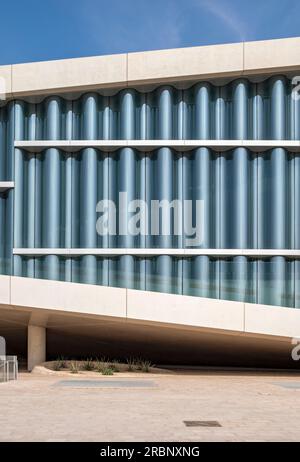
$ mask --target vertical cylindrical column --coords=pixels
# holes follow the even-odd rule
[[[140,97],[140,114],[139,125],[140,129],[139,134],[139,139],[144,140],[148,139],[147,138],[147,119],[148,111],[147,102],[147,98],[146,94],[141,94]]]
[[[210,96],[211,89],[209,83],[202,83],[195,86],[195,139],[210,139],[211,135],[211,131],[210,122],[211,121],[210,106],[211,94]]]
[[[288,163],[287,154],[285,150],[281,148],[272,149],[271,156],[272,194],[271,212],[272,211],[270,234],[272,237],[272,242],[271,244],[274,249],[286,248],[288,243],[287,238],[288,211],[287,194],[287,179],[288,173],[287,169]]]
[[[193,294],[202,297],[208,297],[206,298],[212,297],[212,292],[211,288],[213,281],[211,281],[210,262],[210,258],[207,256],[198,256],[192,259],[192,278],[194,287],[193,290]]]
[[[173,123],[173,91],[172,87],[161,87],[158,92],[158,109],[159,113],[158,122],[158,135],[159,139],[163,139],[165,140],[172,139],[173,126],[172,121]]]
[[[174,136],[178,139],[186,139],[186,118],[187,104],[185,98],[185,93],[183,90],[178,92],[177,111],[177,117],[176,136]]]
[[[201,227],[197,230],[197,235],[201,236],[201,240],[198,244],[196,240],[197,247],[206,248],[215,248],[215,228],[213,215],[215,202],[214,191],[213,167],[214,165],[212,158],[213,155],[208,148],[196,148],[193,158],[189,156],[187,162],[192,162],[192,175],[193,179],[192,183],[192,198],[194,211],[198,211],[199,214],[200,207],[196,207],[196,201],[202,201],[202,216],[198,217],[194,217],[193,223],[194,223]]]
[[[0,194],[0,274],[6,274],[5,255],[6,230],[6,200],[5,194],[1,193]]]
[[[254,92],[252,100],[252,119],[251,123],[252,127],[253,139],[257,140],[266,139],[265,131],[264,129],[265,125],[264,114],[264,99],[263,101],[264,93],[264,86],[261,84],[254,84]]]
[[[217,87],[215,90],[216,97],[215,98],[214,124],[215,126],[215,139],[225,139],[227,134],[226,111],[226,102],[227,92],[226,87]]]
[[[258,303],[279,306],[286,306],[286,290],[287,286],[286,271],[286,262],[284,258],[285,257],[277,256],[267,260],[260,260],[258,268]]]
[[[119,226],[118,247],[125,248],[135,248],[137,238],[132,234],[129,228],[129,221],[130,217],[129,210],[129,204],[138,199],[136,186],[138,182],[136,176],[136,168],[138,161],[133,148],[124,148],[120,150],[118,165],[118,178],[117,191],[119,195],[118,202],[118,210],[120,219]],[[136,135],[135,130],[135,92],[132,90],[126,90],[121,93],[121,139],[129,140],[134,139]],[[127,286],[132,288],[134,283],[134,268],[135,264],[133,256],[128,255],[120,257],[119,266],[119,270],[125,277]]]
[[[21,149],[15,148],[15,169],[14,178],[15,182],[14,195],[14,247],[19,248],[23,247],[23,237],[24,233],[23,224],[23,214],[24,210],[23,205],[24,178],[23,171],[23,154]],[[20,101],[15,101],[15,139],[20,140],[24,139],[24,111],[25,113],[24,103]],[[14,255],[14,275],[18,276],[22,276],[22,257],[18,255]]]
[[[6,107],[0,107],[0,179],[1,181],[9,179],[7,178],[6,163],[6,130],[7,122],[6,111]]]
[[[123,139],[130,140],[135,139],[136,135],[135,130],[136,125],[135,116],[136,95],[134,90],[128,89],[130,90],[123,90],[120,95],[120,130],[121,128],[120,138]]]
[[[81,164],[81,191],[80,210],[81,228],[80,239],[81,247],[86,248],[96,248],[97,244],[96,223],[97,186],[97,151],[93,148],[87,148],[82,151]],[[97,138],[97,94],[88,94],[84,96],[82,103],[83,111],[83,133],[84,139],[92,140]],[[88,255],[83,257],[81,262],[82,268],[82,282],[96,284],[97,280],[97,261],[95,255]]]
[[[298,259],[297,258],[294,262],[294,276],[295,280],[294,297],[294,307],[296,308],[300,308],[300,260]]]
[[[60,153],[58,149],[54,148],[50,148],[45,151],[45,157],[43,163],[44,199],[43,208],[43,246],[47,248],[56,248],[60,247],[60,230],[61,184]],[[57,97],[49,97],[46,101],[46,135],[48,140],[56,140],[60,139],[61,133],[61,100]],[[45,277],[51,279],[59,279],[59,257],[56,255],[50,255],[45,258]]]
[[[300,249],[300,203],[299,199],[300,195],[300,156],[295,156],[294,161],[294,207],[295,211],[294,226],[294,248],[296,249]]]
[[[251,220],[248,197],[250,193],[250,181],[249,177],[250,169],[248,168],[249,160],[248,153],[245,148],[238,148],[233,151],[233,189],[234,207],[233,214],[234,222],[229,224],[234,234],[232,242],[233,248],[249,248],[250,244],[248,239],[249,223]],[[248,82],[244,80],[240,79],[233,83],[233,138],[243,140],[248,138]],[[230,204],[227,205],[229,211]],[[229,183],[227,186],[230,187]]]
[[[65,156],[65,205],[65,227],[63,239],[65,248],[71,248],[72,246],[72,181],[72,177],[73,155],[70,153],[66,153]],[[66,139],[72,140],[73,134],[73,105],[72,101],[66,101]],[[66,281],[72,281],[72,258],[65,258],[65,274],[64,276]]]
[[[282,140],[286,138],[286,82],[284,77],[277,76],[271,79],[270,83],[271,89],[271,139],[278,140]]]
[[[29,154],[27,161],[28,166],[27,175],[27,237],[27,245],[30,249],[35,247],[35,199],[36,195],[35,172],[36,156]],[[36,108],[34,104],[29,104],[28,125],[28,136],[29,140],[36,140]],[[30,257],[27,261],[27,276],[31,277],[35,277],[34,268],[34,258]]]

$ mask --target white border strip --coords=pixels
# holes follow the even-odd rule
[[[128,147],[134,148],[141,151],[149,151],[164,147],[169,147],[179,151],[187,151],[201,147],[205,147],[220,151],[224,151],[240,147],[248,148],[256,152],[262,152],[272,148],[285,148],[294,152],[300,152],[300,140],[222,140],[55,140],[57,141],[50,140],[30,141],[20,140],[14,142],[15,147],[33,152],[39,152],[46,149],[53,148],[69,151],[77,151],[88,147],[102,149],[108,151],[113,151],[121,148]]]
[[[15,188],[14,187],[14,182],[10,181],[0,181],[0,192],[3,192],[7,190]]]
[[[72,248],[13,248],[13,255],[37,256],[52,255],[69,256],[71,257],[89,255],[102,256],[119,256],[123,255],[142,256],[158,256],[162,255],[179,256],[218,256],[223,257],[238,256],[261,257],[268,257],[279,256],[300,258],[300,250],[280,249],[190,249],[156,248]]]

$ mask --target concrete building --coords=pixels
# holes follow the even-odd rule
[[[5,84],[6,96],[0,107],[0,218],[1,228],[0,267],[0,335],[5,336],[10,353],[28,354],[28,369],[50,356],[73,355],[148,356],[155,362],[242,366],[299,367],[291,358],[292,338],[300,336],[300,99],[297,85],[300,81],[300,38],[157,51],[4,66],[0,67],[0,77]],[[199,239],[191,240],[198,203],[201,214]],[[158,204],[161,222],[155,231],[152,203]],[[127,219],[135,216],[140,232],[129,232]],[[134,210],[127,207],[135,201],[145,205]],[[103,232],[104,213],[107,219],[108,233]],[[124,204],[119,193],[126,193]]]

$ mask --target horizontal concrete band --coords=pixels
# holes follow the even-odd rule
[[[164,147],[169,147],[177,151],[189,151],[200,147],[204,147],[219,151],[224,151],[240,147],[243,147],[255,152],[262,152],[274,148],[284,148],[294,152],[300,152],[300,140],[221,140],[54,140],[27,141],[20,140],[14,142],[15,147],[32,152],[40,152],[48,148],[54,148],[71,152],[78,151],[85,148],[93,148],[102,149],[106,151],[114,151],[121,148],[130,147],[145,152]]]
[[[47,310],[45,314],[54,311],[74,313],[81,315],[95,315],[105,317],[114,317],[153,323],[161,323],[180,326],[189,326],[206,329],[221,329],[241,334],[245,333],[292,338],[300,336],[300,309],[277,307],[196,297],[101,286],[9,276],[0,276],[0,305],[7,307],[35,310]]]
[[[119,256],[123,255],[144,256],[157,256],[161,255],[180,256],[210,256],[223,257],[238,256],[261,257],[266,257],[281,256],[295,258],[300,258],[300,250],[280,249],[200,249],[196,248],[192,249],[154,248],[13,248],[13,254],[16,255],[37,256],[50,255],[56,255],[68,257],[72,257],[88,255],[103,256]]]
[[[14,182],[10,181],[0,181],[0,192],[4,192],[10,189],[13,189],[14,187]]]
[[[0,77],[5,78],[7,98],[15,97],[80,91],[96,89],[118,88],[130,86],[139,87],[151,84],[155,85],[165,82],[174,83],[193,82],[199,80],[228,77],[249,76],[256,74],[266,75],[272,73],[288,73],[300,70],[300,37],[293,38],[196,47],[91,57],[2,66],[0,68]]]

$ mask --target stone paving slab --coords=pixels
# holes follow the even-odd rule
[[[189,441],[193,442],[210,441],[300,441],[300,392],[292,385],[300,381],[294,374],[260,374],[230,373],[225,371],[221,375],[210,372],[195,374],[176,374],[163,377],[155,376],[155,387],[97,388],[72,388],[61,386],[54,386],[58,381],[58,377],[48,376],[44,377],[31,374],[20,374],[20,381],[0,384],[0,441],[168,441],[172,442]],[[221,427],[186,427],[183,421],[203,421],[219,421]],[[119,382],[120,378],[99,379]],[[278,386],[278,383],[290,384],[289,387]]]

